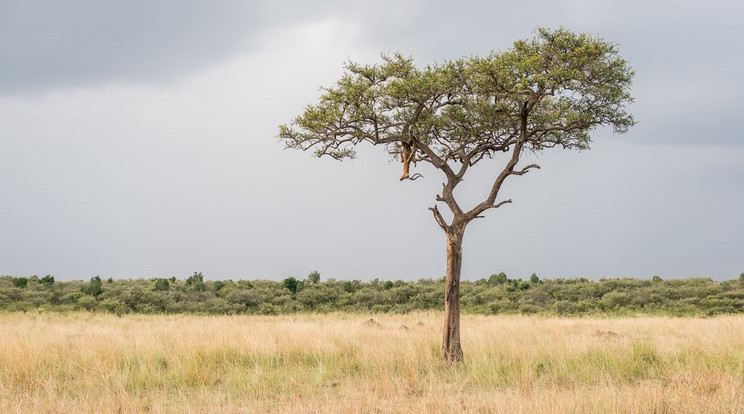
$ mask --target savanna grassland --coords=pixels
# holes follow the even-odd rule
[[[440,363],[441,315],[437,313],[382,314],[303,314],[279,316],[238,315],[220,316],[156,315],[116,315],[104,313],[28,313],[0,313],[0,412],[7,413],[333,413],[337,412],[380,413],[468,412],[501,413],[744,413],[744,317],[684,318],[653,317],[623,318],[579,318],[464,315],[462,321],[465,362],[459,366]]]

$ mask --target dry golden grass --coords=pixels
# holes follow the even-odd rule
[[[466,363],[454,367],[439,362],[440,315],[431,313],[403,315],[309,315],[266,317],[250,316],[199,317],[191,316],[117,316],[85,314],[0,314],[0,413],[252,413],[256,412],[339,413],[451,413],[455,412],[514,413],[744,413],[744,317],[688,318],[569,319],[532,317],[464,316],[462,329]],[[382,327],[364,324],[372,316]]]

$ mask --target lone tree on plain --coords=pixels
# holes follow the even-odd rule
[[[443,188],[431,210],[435,220],[445,233],[447,242],[447,265],[445,283],[445,314],[442,355],[445,361],[461,361],[463,356],[460,340],[459,295],[463,236],[467,225],[487,211],[513,201],[498,198],[504,180],[541,168],[536,164],[518,166],[522,154],[557,147],[582,150],[589,148],[591,131],[600,126],[612,126],[616,133],[624,133],[635,122],[625,107],[631,102],[630,87],[634,73],[619,55],[615,45],[588,34],[576,34],[565,29],[550,30],[540,28],[532,40],[515,42],[512,48],[483,57],[469,57],[417,69],[411,59],[398,54],[383,57],[383,63],[370,65],[347,63],[345,73],[334,87],[325,89],[318,103],[310,106],[290,124],[280,126],[279,136],[289,148],[305,150],[313,148],[317,156],[329,156],[339,160],[355,157],[355,146],[363,142],[384,146],[388,153],[401,159],[403,170],[402,180],[419,178],[420,174],[409,175],[410,163],[428,162],[444,175]],[[457,202],[454,191],[469,169],[478,162],[503,158],[499,173],[482,201],[466,210]],[[439,201],[449,209],[451,217],[448,222],[438,208]]]

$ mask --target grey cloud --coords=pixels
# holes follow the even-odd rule
[[[325,12],[325,7],[293,4],[287,1],[230,1],[208,2],[188,0],[102,2],[95,0],[51,1],[11,0],[0,3],[0,94],[36,92],[63,87],[126,81],[150,83],[166,82],[238,54],[259,48],[256,36],[266,29],[281,27]]]
[[[571,2],[536,1],[527,3],[513,0],[497,3],[473,0],[453,3],[444,0],[404,2],[386,1],[347,3],[330,0],[310,3],[285,1],[239,1],[203,2],[192,0],[105,2],[93,0],[76,0],[64,2],[11,0],[0,3],[0,94],[34,92],[62,87],[118,82],[167,83],[231,57],[260,49],[259,34],[269,30],[278,31],[295,23],[336,18],[358,28],[356,43],[366,48],[382,51],[398,50],[414,56],[421,64],[509,47],[515,39],[530,37],[536,26],[566,26],[572,29],[596,33],[618,44],[637,72],[635,92],[641,109],[653,105],[657,111],[680,104],[677,95],[705,91],[704,95],[694,97],[694,114],[703,119],[728,118],[742,112],[744,87],[737,78],[744,63],[744,51],[737,43],[744,35],[744,27],[740,23],[743,6],[737,2],[717,1],[705,4],[691,1],[612,1],[599,3],[586,0]],[[639,119],[649,134],[634,134],[641,141],[681,140],[701,143],[703,133],[722,143],[735,141],[733,130],[713,134],[694,125],[679,125],[680,131],[665,135],[670,120],[641,113]]]

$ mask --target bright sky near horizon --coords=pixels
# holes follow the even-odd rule
[[[639,123],[623,136],[597,129],[590,152],[551,150],[534,156],[543,169],[507,181],[500,198],[515,200],[470,225],[465,235],[463,277],[473,280],[503,271],[512,277],[639,277],[732,279],[744,271],[744,134],[738,119],[744,111],[744,3],[740,1],[504,1],[319,1],[131,1],[127,2],[0,0],[0,274],[19,276],[52,274],[59,279],[185,277],[198,270],[211,279],[304,277],[314,269],[324,278],[406,280],[443,276],[445,269],[445,238],[428,210],[443,181],[437,172],[418,164],[424,179],[399,183],[400,167],[379,148],[364,146],[356,160],[339,162],[285,149],[276,139],[278,125],[289,121],[320,95],[319,87],[333,85],[347,60],[377,62],[381,52],[396,51],[412,56],[419,65],[509,48],[513,41],[532,37],[537,26],[593,33],[615,44],[636,72],[631,111]],[[458,195],[471,203],[482,198],[502,163],[497,160],[477,168]]]

